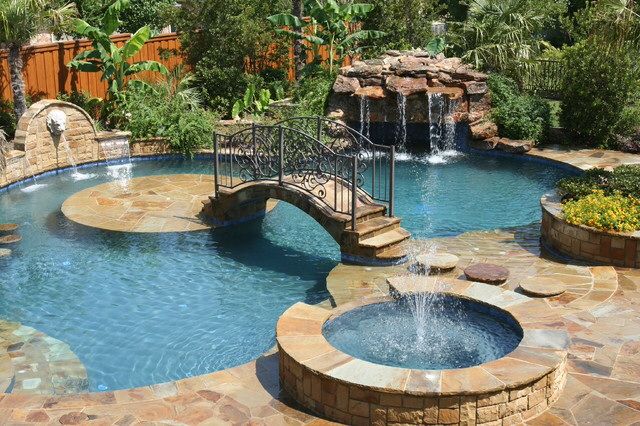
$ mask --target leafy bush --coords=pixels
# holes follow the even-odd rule
[[[382,38],[371,41],[374,49],[370,53],[375,56],[388,49],[399,49],[424,48],[432,37],[431,24],[443,10],[443,6],[439,0],[369,0],[375,7],[371,14],[363,21],[366,28],[383,31],[386,35]]]
[[[639,124],[637,115],[626,109],[634,106],[632,102],[638,92],[638,70],[631,54],[622,49],[606,52],[586,43],[580,43],[567,49],[564,54],[564,77],[561,91],[562,109],[560,118],[564,127],[569,130],[576,141],[583,145],[602,147],[615,147],[618,134],[627,134]]]
[[[286,63],[289,45],[287,39],[274,37],[272,26],[266,17],[283,10],[290,10],[291,4],[286,0],[265,1],[261,0],[230,1],[224,0],[183,0],[180,5],[173,20],[181,31],[181,44],[187,63],[191,66],[195,76],[195,84],[202,89],[204,105],[228,117],[235,100],[241,98],[252,78],[245,73],[245,65],[259,69],[259,64],[270,63]]]
[[[634,197],[622,195],[621,193],[616,191],[611,195],[605,195],[605,191],[597,190],[597,191],[580,199],[570,201],[564,204],[563,209],[565,220],[569,223],[579,225],[584,225],[603,230],[626,232],[635,231],[640,229],[640,200]]]
[[[212,140],[213,124],[216,118],[213,114],[200,107],[201,98],[198,92],[189,86],[194,82],[192,76],[180,77],[180,67],[164,81],[147,86],[135,86],[126,92],[125,100],[118,111],[122,118],[125,130],[131,131],[133,140],[137,140],[155,137],[167,138],[173,149],[188,155],[192,154],[194,150],[210,145]]]
[[[640,199],[640,166],[636,165],[625,165],[617,167],[613,172],[600,169],[591,169],[579,176],[562,179],[557,184],[558,192],[562,195],[564,199],[579,199],[587,196],[597,191],[602,191],[607,195],[618,193],[624,196],[631,196]]]
[[[14,112],[14,107],[12,103],[4,100],[0,100],[0,130],[4,132],[8,140],[12,139],[15,133],[17,122]]]
[[[121,18],[120,31],[133,33],[138,29],[146,25],[150,26],[153,30],[158,31],[169,24],[169,17],[176,1],[172,0],[131,0],[130,4],[126,9]],[[81,18],[94,26],[98,26],[103,16],[107,9],[113,2],[113,0],[76,0],[75,3]]]
[[[69,93],[63,92],[58,94],[57,99],[63,101],[75,104],[76,105],[84,110],[92,117],[94,121],[98,121],[100,118],[100,113],[103,106],[103,100],[100,98],[92,97],[88,92],[81,92],[73,91]]]
[[[492,74],[489,79],[488,83],[491,91],[493,108],[491,114],[493,120],[498,125],[501,136],[516,139],[526,139],[540,142],[545,138],[551,123],[551,109],[549,103],[539,97],[521,94],[515,81],[503,76]]]
[[[298,105],[297,115],[324,115],[328,98],[336,78],[335,75],[329,72],[317,65],[308,65],[303,71],[303,75],[294,91],[294,100]]]
[[[585,197],[597,190],[603,190],[609,186],[609,183],[612,173],[599,168],[595,168],[587,171],[578,176],[562,179],[557,184],[557,189],[560,195],[565,199],[577,199]]]

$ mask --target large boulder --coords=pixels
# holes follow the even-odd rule
[[[353,77],[347,77],[342,75],[338,75],[334,84],[333,88],[333,92],[337,94],[345,94],[350,95],[355,94],[357,90],[361,88],[360,82],[357,78]]]
[[[496,145],[496,149],[506,152],[517,154],[522,154],[527,152],[531,150],[534,142],[527,140],[513,140],[506,138],[500,138]]]
[[[379,86],[370,86],[366,87],[362,87],[355,92],[355,95],[359,97],[364,97],[375,100],[384,99],[386,96],[385,92],[383,88]]]
[[[471,136],[473,140],[483,140],[492,138],[498,135],[498,128],[496,124],[487,120],[483,120],[478,122],[471,125],[470,128],[471,132]]]
[[[428,81],[426,77],[415,78],[405,77],[400,77],[395,75],[393,76],[389,76],[386,80],[386,87],[389,91],[402,94],[408,96],[418,93],[425,93],[428,89]]]
[[[472,140],[469,144],[471,148],[479,150],[486,151],[494,150],[500,138],[496,137],[482,140]]]

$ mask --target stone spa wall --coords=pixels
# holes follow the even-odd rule
[[[56,100],[42,100],[32,105],[18,122],[15,138],[12,142],[7,142],[0,151],[0,189],[11,184],[43,173],[73,166],[72,161],[79,165],[89,163],[126,158],[129,154],[133,156],[145,156],[171,153],[170,147],[164,140],[152,140],[136,142],[129,148],[130,133],[124,132],[97,132],[93,120],[84,110],[73,104]],[[52,113],[61,117],[61,135],[51,130],[48,120]]]
[[[440,111],[435,109],[437,102],[445,104],[436,106],[452,116],[454,123],[466,123],[470,124],[472,139],[481,140],[497,136],[497,127],[488,118],[491,104],[486,81],[487,75],[476,71],[457,58],[431,57],[424,51],[388,51],[382,58],[356,62],[351,66],[342,68],[333,87],[328,106],[329,118],[339,119],[358,130],[365,121],[372,136],[387,143],[397,143],[397,133],[402,123],[406,123],[407,141],[425,141],[429,134],[429,126],[432,121],[440,120]]]

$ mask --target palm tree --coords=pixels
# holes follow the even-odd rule
[[[75,8],[73,4],[67,4],[60,7],[47,0],[3,0],[0,4],[0,43],[4,43],[9,51],[8,60],[9,64],[11,85],[14,101],[14,111],[18,120],[26,110],[25,87],[23,74],[24,62],[20,51],[22,46],[28,43],[33,37],[42,32],[49,31],[55,31],[60,28],[66,18],[75,13]]]
[[[295,77],[297,81],[301,78],[303,69],[306,64],[306,55],[304,50],[303,41],[302,39],[296,38],[294,41],[294,61]],[[300,20],[304,19],[303,18],[304,8],[304,0],[292,0],[292,15],[296,17]]]

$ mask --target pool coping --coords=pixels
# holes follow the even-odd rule
[[[386,410],[386,415],[398,405],[388,401],[401,401],[399,407],[411,408],[411,402],[404,402],[407,397],[423,398],[421,404],[427,404],[426,399],[438,406],[453,398],[475,399],[475,415],[481,415],[491,406],[502,413],[495,420],[518,414],[520,419],[530,418],[540,413],[557,399],[563,387],[566,376],[567,349],[570,342],[567,330],[557,324],[563,324],[559,316],[542,300],[530,298],[502,288],[450,278],[414,277],[400,277],[387,280],[393,294],[406,295],[418,292],[437,292],[473,300],[493,306],[513,316],[523,329],[523,339],[515,350],[503,357],[474,367],[452,370],[423,370],[395,367],[372,363],[353,357],[332,346],[321,332],[326,322],[350,310],[370,304],[393,300],[392,296],[375,296],[348,303],[330,311],[299,302],[290,308],[280,317],[276,329],[276,338],[281,360],[280,375],[283,388],[298,402],[307,408],[329,419],[349,423],[359,420],[352,416],[368,418],[372,422],[371,414],[339,406],[339,398],[335,398],[341,387],[349,390],[341,398],[368,403],[370,409]],[[462,409],[461,402],[446,409],[457,410],[459,417]],[[324,395],[334,390],[334,398]],[[441,421],[436,418],[433,423]]]

